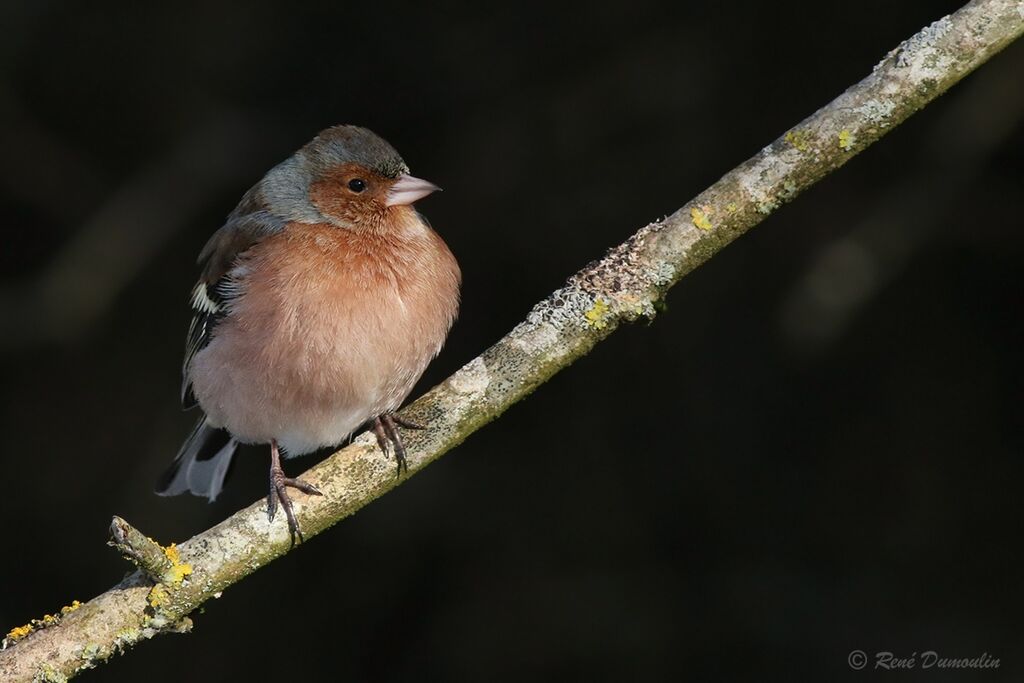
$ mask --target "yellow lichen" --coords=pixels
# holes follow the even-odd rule
[[[845,151],[849,151],[853,145],[856,137],[848,130],[844,129],[838,134],[838,141],[839,147]]]
[[[809,147],[810,136],[806,131],[792,130],[785,133],[784,140],[800,151],[807,151]]]
[[[726,209],[729,213],[734,213],[738,210],[738,206],[735,202],[731,202],[727,204]]]
[[[158,609],[167,604],[170,600],[170,595],[166,587],[161,584],[156,584],[150,591],[147,597],[148,604],[155,609]]]
[[[73,601],[70,605],[62,607],[60,611],[62,616],[63,616],[80,608],[84,604],[77,600],[73,600]]]
[[[38,619],[33,619],[27,624],[11,629],[3,640],[3,647],[6,647],[24,638],[34,631],[40,629],[44,629],[59,624],[63,616],[77,609],[83,605],[80,601],[75,600],[69,605],[61,608],[59,614],[46,614],[42,617]]]
[[[170,579],[174,584],[179,584],[183,581],[185,577],[191,574],[193,570],[191,565],[186,563],[181,563],[173,566],[170,572]]]
[[[8,641],[15,642],[22,639],[30,634],[34,629],[33,624],[25,624],[25,625],[13,628],[8,633],[6,637]]]
[[[698,207],[692,207],[690,210],[691,219],[694,225],[699,229],[706,231],[711,230],[712,224],[703,210]]]
[[[605,317],[609,310],[607,302],[600,298],[597,298],[592,307],[585,312],[584,316],[589,325],[594,328],[599,329],[604,328],[607,324]]]
[[[180,562],[180,555],[175,543],[172,543],[168,546],[163,548],[163,551],[166,557],[174,564]]]
[[[180,584],[185,577],[191,574],[193,570],[190,564],[181,562],[180,557],[176,544],[173,543],[163,549],[164,554],[171,563],[172,566],[165,578],[166,583]]]

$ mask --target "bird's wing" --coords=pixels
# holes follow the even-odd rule
[[[194,356],[209,343],[218,323],[227,315],[231,297],[234,293],[230,280],[230,271],[240,256],[260,241],[284,229],[285,221],[271,213],[261,195],[258,185],[247,193],[222,227],[212,235],[200,253],[198,260],[201,270],[200,278],[192,291],[191,303],[193,316],[189,326],[182,368],[181,402],[185,410],[197,405],[192,390],[189,369]]]
[[[200,280],[193,289],[191,302],[192,308],[192,315],[186,340],[186,345],[182,368],[182,377],[181,400],[183,409],[193,408],[197,403],[192,388],[189,370],[195,354],[207,345],[218,322],[223,318],[226,301],[222,288],[226,277],[210,285]]]

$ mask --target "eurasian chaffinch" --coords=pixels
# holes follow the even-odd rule
[[[197,405],[205,413],[156,487],[161,496],[190,492],[213,500],[220,491],[238,443],[269,444],[271,455],[268,515],[272,521],[279,501],[286,515],[292,539],[301,537],[287,488],[320,495],[312,485],[285,476],[280,460],[340,444],[363,423],[371,422],[383,453],[392,443],[400,475],[406,460],[399,427],[417,428],[394,414],[430,362],[438,353],[457,314],[461,273],[452,253],[411,204],[440,188],[413,176],[395,149],[368,129],[340,125],[324,131],[287,160],[273,168],[245,194],[224,225],[213,234],[199,255],[201,275],[192,293],[193,318],[189,329],[183,366],[182,403],[187,408]]]

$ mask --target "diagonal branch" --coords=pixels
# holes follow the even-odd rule
[[[566,285],[535,306],[524,321],[489,349],[407,408],[407,416],[431,428],[408,436],[408,472],[413,475],[591,349],[624,322],[654,316],[660,300],[673,284],[786,202],[841,165],[931,101],[1024,32],[1024,0],[974,0],[954,14],[937,21],[897,47],[867,77],[735,169],[669,217],[649,225],[570,278]],[[282,518],[269,525],[262,500],[175,548],[160,548],[119,519],[114,521],[119,549],[144,567],[107,592],[59,617],[48,618],[10,632],[0,656],[0,677],[5,681],[64,680],[159,632],[189,630],[188,615],[212,597],[289,550],[289,534]],[[314,536],[397,485],[392,465],[382,457],[370,435],[364,435],[302,476],[325,495],[296,500],[297,517],[308,538]]]

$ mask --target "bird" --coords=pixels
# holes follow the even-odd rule
[[[438,355],[458,314],[462,271],[449,248],[413,204],[441,188],[415,176],[391,144],[366,128],[342,124],[328,128],[262,177],[242,198],[221,227],[213,233],[198,255],[199,277],[191,295],[192,315],[182,367],[181,403],[185,409],[198,407],[203,414],[155,488],[158,495],[171,496],[188,492],[214,500],[221,491],[238,444],[269,444],[270,460],[267,514],[272,523],[279,504],[286,516],[292,544],[304,541],[288,489],[321,496],[313,485],[285,475],[280,461],[342,443],[362,425],[370,425],[386,458],[393,447],[399,477],[408,466],[400,429],[424,428],[395,414],[432,359]]]

